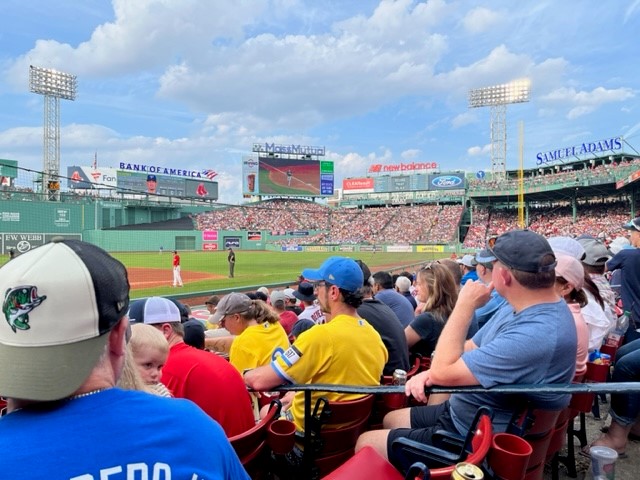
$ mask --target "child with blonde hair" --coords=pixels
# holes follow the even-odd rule
[[[166,386],[160,382],[163,367],[167,359],[169,351],[169,346],[163,334],[151,325],[143,324],[133,324],[131,328],[132,335],[127,347],[138,372],[142,380],[147,386],[150,392],[162,396],[171,397],[173,396]]]

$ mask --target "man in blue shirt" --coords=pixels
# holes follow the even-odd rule
[[[415,376],[406,383],[406,392],[422,402],[426,401],[425,388],[434,385],[449,386],[480,385],[485,388],[511,384],[568,384],[574,376],[577,338],[574,320],[566,304],[554,290],[556,258],[545,238],[528,230],[515,230],[499,236],[488,250],[497,260],[493,263],[492,282],[488,285],[478,281],[469,281],[461,290],[456,305],[439,338],[430,369]],[[494,411],[493,426],[496,433],[505,431],[513,414],[527,407],[560,410],[569,404],[570,395],[538,393],[521,396],[488,393],[452,394],[449,400],[437,405],[422,406],[393,411],[384,418],[383,425],[387,430],[370,431],[361,435],[357,442],[356,451],[368,445],[397,465],[391,446],[396,438],[404,437],[432,445],[432,435],[439,429],[465,436],[479,406],[488,406]],[[470,341],[465,338],[475,311],[489,300],[494,287],[507,301],[512,308],[502,308]]]
[[[0,423],[0,471],[3,478],[59,479],[82,480],[105,478],[245,479],[249,478],[220,426],[190,401],[162,397],[142,392],[115,388],[124,366],[128,325],[129,287],[125,266],[101,249],[83,241],[59,239],[32,250],[0,268],[0,292],[4,292],[3,311],[7,321],[0,322],[0,395],[8,398],[8,413]]]
[[[491,297],[486,304],[475,311],[475,319],[478,325],[478,329],[485,325],[496,312],[506,303],[506,299],[499,294],[495,288],[491,293]],[[497,259],[486,249],[479,252],[476,256],[477,265],[476,270],[478,277],[484,284],[488,285],[491,281],[493,264]]]
[[[628,249],[624,249],[619,252],[605,264],[608,271],[621,270],[621,286],[620,291],[624,310],[629,311],[631,315],[628,329],[625,335],[625,341],[627,343],[640,337],[636,329],[640,327],[640,221],[640,217],[637,217],[623,225],[623,229],[630,231],[629,240],[633,248]]]
[[[461,269],[462,277],[460,285],[463,286],[467,281],[472,280],[478,280],[478,275],[476,270],[477,262],[474,255],[466,254],[460,259],[458,261]]]
[[[387,305],[395,313],[403,327],[407,327],[413,320],[415,316],[414,309],[408,299],[394,289],[393,277],[387,272],[383,271],[379,271],[372,276],[373,282],[374,298]]]

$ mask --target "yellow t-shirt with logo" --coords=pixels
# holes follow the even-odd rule
[[[264,323],[248,327],[241,334],[236,337],[231,345],[229,356],[230,363],[241,373],[248,369],[252,369],[260,366],[267,365],[273,360],[272,355],[275,350],[284,351],[289,348],[289,341],[286,333],[279,322],[273,323],[264,322]]]
[[[379,385],[384,366],[388,358],[388,353],[378,333],[366,320],[346,315],[338,315],[328,323],[316,326],[302,333],[291,347],[282,355],[277,356],[271,365],[285,382],[297,384],[329,384],[371,386]],[[298,430],[304,431],[304,392],[297,392],[292,403],[291,411]],[[320,396],[325,397],[330,401],[345,401],[360,398],[361,394],[326,392],[312,392],[312,409]]]

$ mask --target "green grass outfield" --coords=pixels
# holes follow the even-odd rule
[[[187,277],[185,272],[202,272],[223,277],[221,278],[187,282],[183,288],[175,288],[171,286],[172,279],[171,264],[172,256],[170,252],[118,253],[112,254],[128,267],[139,267],[165,270],[167,286],[137,289],[131,293],[133,298],[145,297],[155,295],[176,295],[185,296],[237,289],[253,289],[264,285],[268,286],[295,282],[298,276],[304,268],[317,268],[323,260],[339,253],[331,252],[277,252],[255,251],[236,251],[235,279],[228,278],[227,251],[218,252],[180,252],[183,278]],[[362,252],[340,254],[364,261],[373,272],[383,268],[389,270],[433,260],[443,256],[437,253],[400,253]]]

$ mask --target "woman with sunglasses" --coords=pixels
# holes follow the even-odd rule
[[[452,274],[447,267],[437,262],[433,262],[417,272],[415,283],[416,291],[416,298],[422,306],[422,310],[405,330],[405,334],[410,351],[414,354],[420,354],[424,356],[430,356],[434,350],[438,339],[443,328],[456,303],[458,295],[458,289]]]

